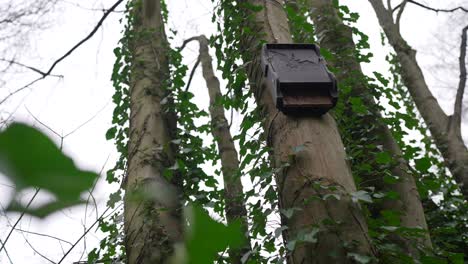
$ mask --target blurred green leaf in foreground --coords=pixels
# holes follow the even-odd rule
[[[72,159],[62,153],[53,141],[41,132],[25,124],[17,123],[13,123],[5,130],[0,133],[0,173],[4,174],[13,182],[16,187],[15,194],[7,210],[14,211],[25,212],[34,216],[43,217],[67,207],[79,204],[84,202],[80,198],[81,193],[91,188],[98,174],[88,171],[83,171],[77,168]],[[27,208],[18,202],[16,197],[19,192],[29,188],[39,188],[48,191],[55,196],[55,200],[48,203],[44,204],[37,208]]]

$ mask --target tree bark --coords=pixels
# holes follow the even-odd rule
[[[373,7],[379,21],[390,43],[396,52],[397,58],[402,70],[402,78],[405,85],[408,89],[421,115],[425,121],[434,140],[455,180],[460,186],[461,192],[468,201],[468,150],[464,143],[461,134],[461,123],[450,116],[446,115],[429,89],[416,59],[416,51],[410,47],[401,35],[399,27],[399,18],[394,22],[392,10],[387,10],[381,0],[369,0]],[[400,18],[404,7],[402,6],[398,13]]]
[[[334,120],[329,114],[319,117],[298,117],[288,116],[277,110],[270,93],[262,83],[262,70],[260,64],[260,41],[263,39],[270,43],[288,43],[292,42],[282,1],[249,0],[240,2],[262,7],[260,12],[245,11],[251,24],[245,25],[260,35],[255,37],[244,35],[239,49],[243,51],[243,61],[248,64],[247,70],[251,86],[256,96],[257,102],[262,108],[267,120],[264,124],[268,144],[273,150],[272,157],[274,166],[278,167],[290,161],[290,157],[294,156],[294,162],[288,167],[278,174],[276,179],[279,192],[279,205],[281,210],[296,209],[290,218],[282,217],[282,221],[288,228],[283,234],[284,242],[294,242],[302,234],[313,232],[315,228],[320,228],[316,242],[306,241],[298,242],[293,250],[288,255],[288,263],[353,263],[350,253],[375,256],[367,232],[367,226],[359,204],[350,200],[350,193],[355,192],[356,187],[345,159],[344,148]],[[340,199],[326,198],[327,193],[337,195]],[[293,151],[297,146],[301,146],[301,151]]]
[[[240,176],[238,154],[234,144],[224,112],[224,108],[221,102],[222,97],[219,80],[215,75],[212,66],[212,59],[209,53],[208,40],[204,35],[197,37],[199,44],[199,58],[201,62],[203,75],[209,92],[210,102],[210,109],[212,132],[217,145],[221,160],[221,166],[224,184],[224,197],[226,205],[225,211],[228,225],[236,221],[240,221],[242,232],[245,236],[245,245],[238,250],[229,250],[230,259],[230,263],[237,264],[242,264],[242,258],[250,249],[248,230],[247,215],[243,194],[243,188]]]
[[[128,169],[126,179],[125,211],[124,215],[126,256],[128,264],[145,263],[167,263],[169,258],[173,254],[175,244],[182,240],[182,223],[180,217],[179,186],[165,178],[163,174],[164,168],[171,166],[174,162],[174,154],[171,145],[171,128],[175,128],[173,121],[169,121],[167,115],[163,110],[161,100],[168,94],[163,90],[167,83],[169,73],[167,53],[168,49],[161,13],[161,4],[159,0],[135,1],[134,13],[135,19],[133,26],[134,34],[132,41],[132,55],[130,85],[130,115],[128,157]]]
[[[352,30],[343,23],[334,6],[332,0],[308,0],[308,4],[312,11],[311,15],[317,35],[321,36],[321,45],[337,55],[336,59],[328,62],[336,68],[337,80],[341,80],[351,87],[350,96],[361,98],[369,110],[369,114],[363,115],[354,114],[350,105],[345,102],[347,115],[357,116],[361,126],[366,127],[364,135],[360,134],[353,138],[353,143],[358,144],[382,146],[383,150],[391,154],[396,162],[392,169],[393,175],[398,176],[400,180],[394,184],[385,184],[375,171],[368,174],[358,175],[365,181],[371,181],[382,189],[394,191],[400,195],[398,200],[387,199],[380,209],[385,210],[392,210],[400,213],[401,226],[409,228],[419,227],[427,232],[425,236],[420,238],[406,238],[394,235],[393,239],[400,243],[406,252],[414,257],[418,256],[418,243],[431,248],[431,242],[427,228],[423,207],[420,199],[415,180],[409,172],[409,166],[403,157],[401,150],[388,127],[383,121],[378,107],[371,94],[370,88],[366,86],[365,76],[355,55],[356,48],[352,36]],[[354,79],[359,81],[348,81]]]

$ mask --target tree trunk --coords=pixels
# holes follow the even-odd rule
[[[353,112],[350,104],[345,99],[346,115],[356,116],[360,126],[365,127],[365,133],[357,135],[352,138],[354,144],[382,146],[382,150],[390,153],[397,162],[392,169],[392,174],[399,177],[399,181],[394,184],[385,184],[382,177],[375,171],[359,175],[363,180],[372,182],[382,189],[394,191],[399,194],[399,200],[387,200],[380,209],[387,210],[393,210],[400,213],[401,226],[408,228],[420,227],[427,232],[427,225],[422,204],[419,195],[415,181],[412,175],[408,173],[409,169],[407,162],[402,156],[401,150],[388,127],[383,121],[377,105],[372,96],[359,63],[355,55],[356,48],[352,36],[351,28],[344,25],[335,8],[332,0],[307,0],[312,11],[311,16],[315,26],[316,34],[322,36],[320,44],[338,57],[328,62],[337,69],[337,78],[351,87],[350,96],[361,98],[369,110],[369,114],[361,115]],[[406,252],[414,257],[418,255],[418,243],[422,243],[424,246],[431,247],[431,242],[428,232],[423,238],[405,238],[401,236],[394,236],[394,240],[400,243]],[[364,153],[367,159],[371,161],[370,153]],[[379,152],[377,148],[373,151]]]
[[[128,153],[128,168],[125,186],[126,190],[124,220],[127,263],[131,264],[142,263],[167,263],[169,258],[174,253],[174,245],[182,240],[182,223],[180,217],[180,206],[177,185],[167,180],[163,175],[164,168],[170,166],[174,163],[174,155],[171,145],[171,128],[174,124],[168,122],[167,115],[162,109],[161,100],[167,94],[164,90],[169,74],[167,54],[168,47],[164,31],[164,27],[161,15],[161,4],[159,0],[135,1],[134,39],[132,41],[132,62],[130,82],[131,110],[130,117]]]
[[[237,264],[242,264],[241,260],[244,254],[248,253],[250,246],[248,233],[247,212],[244,201],[243,192],[243,188],[240,176],[238,155],[229,128],[229,126],[224,114],[224,108],[220,100],[222,96],[220,88],[220,83],[218,79],[214,74],[212,66],[212,59],[209,53],[208,40],[204,35],[197,37],[200,46],[199,51],[199,58],[201,62],[203,74],[209,93],[210,101],[210,105],[209,109],[211,117],[212,132],[215,140],[217,143],[221,161],[224,185],[224,193],[226,216],[228,225],[236,221],[240,221],[243,234],[247,243],[239,250],[229,250],[230,259],[230,263]]]
[[[398,16],[397,21],[394,21],[392,10],[389,10],[383,5],[382,0],[369,0],[373,7],[379,21],[389,41],[397,54],[397,58],[402,70],[402,78],[405,85],[408,89],[421,115],[425,121],[434,139],[435,143],[440,151],[447,165],[460,187],[464,196],[468,201],[468,150],[463,141],[461,134],[461,121],[446,115],[429,89],[416,59],[416,51],[411,48],[401,35],[399,27],[399,19],[401,12]],[[455,115],[460,114],[455,111]],[[403,4],[400,8],[404,8]]]
[[[248,26],[252,32],[258,32],[260,36],[255,37],[244,35],[239,49],[243,51],[243,61],[249,65],[247,69],[251,86],[256,96],[257,102],[262,108],[267,120],[264,124],[268,144],[273,150],[272,157],[274,166],[279,167],[294,157],[294,162],[276,176],[279,193],[279,205],[281,210],[294,209],[294,213],[290,218],[282,217],[282,221],[288,228],[283,234],[284,241],[292,245],[296,241],[295,247],[288,255],[288,263],[352,263],[352,253],[370,256],[374,255],[367,232],[367,225],[359,205],[350,199],[350,193],[355,192],[356,187],[345,159],[344,148],[334,120],[329,114],[319,117],[298,117],[288,116],[277,110],[270,92],[262,84],[262,70],[260,64],[260,45],[262,38],[270,43],[292,43],[287,20],[282,1],[270,1],[250,0],[246,2],[263,8],[258,12],[246,10],[247,16],[253,20]],[[317,241],[303,239],[305,235],[314,233],[318,227],[320,231],[317,235]],[[337,195],[341,199],[327,198],[327,194]],[[300,146],[301,151],[293,151]]]

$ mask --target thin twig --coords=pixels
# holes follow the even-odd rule
[[[34,120],[46,128],[50,131],[57,136],[61,138],[65,138],[57,132],[41,121],[35,116],[32,113],[25,105],[25,108],[29,114],[33,117]]]
[[[5,253],[10,263],[10,264],[14,264],[13,263],[9,254],[6,248],[5,249]],[[0,243],[3,247],[3,243],[4,244],[2,240],[0,238]]]
[[[12,59],[9,60],[4,58],[0,58],[0,61],[6,62],[13,65],[22,66],[20,67],[26,68],[35,72],[44,77],[45,76],[47,76],[47,73],[42,71],[37,68],[30,66],[24,64],[16,61]],[[56,75],[50,74],[50,76],[61,78],[63,78],[63,75]]]
[[[25,214],[25,211],[23,211],[15,223],[11,228],[7,236],[3,241],[2,245],[0,249],[0,252],[4,249],[11,235],[20,221],[21,221]],[[36,197],[40,190],[40,188],[37,188],[34,194],[26,206],[26,210],[28,208]]]
[[[407,2],[435,12],[446,12],[444,13],[454,12],[458,10],[465,12],[468,12],[468,8],[460,6],[454,8],[448,9],[443,9],[433,8],[415,1],[413,0],[407,0]],[[393,12],[399,8],[403,4],[400,4],[396,6],[392,11]]]
[[[44,259],[50,262],[51,263],[56,264],[55,262],[50,259],[46,256],[41,253],[33,247],[31,243],[29,241],[24,234],[23,232],[22,234],[25,241],[34,252]]]
[[[185,91],[186,92],[188,91],[190,86],[196,70],[198,66],[200,63],[200,59],[198,56],[196,63],[195,63],[193,68],[190,74],[189,79],[186,86]]]
[[[17,231],[34,235],[46,237],[60,241],[66,243],[70,245],[72,245],[72,243],[61,238],[46,234],[30,231],[25,230],[18,228],[13,229],[16,231]]]
[[[61,0],[61,2],[76,6],[77,7],[84,10],[93,11],[98,11],[105,12],[109,10],[110,9],[100,8],[91,8],[83,6],[77,3],[75,3],[71,1]],[[117,13],[123,13],[126,11],[124,10],[114,10],[110,12]]]
[[[78,48],[87,41],[96,33],[110,13],[114,11],[117,6],[121,4],[124,0],[119,0],[115,2],[113,6],[106,11],[93,29],[88,35],[76,44],[68,51],[54,62],[47,71],[43,72],[46,74],[32,81],[26,85],[20,88],[6,96],[0,103],[1,104],[3,103],[15,94],[25,89],[26,89],[35,83],[47,77],[48,76],[50,76],[55,67],[62,61],[69,56]]]
[[[107,207],[106,209],[96,221],[80,236],[71,247],[63,256],[57,264],[59,264],[63,262],[63,261],[74,248],[87,234],[100,220],[105,218],[104,216],[110,208],[111,207]],[[117,206],[116,211],[118,208]]]
[[[64,135],[64,138],[74,133],[81,128],[90,122],[95,118],[108,106],[109,102],[107,102],[102,108],[87,120],[78,126],[70,132]]]

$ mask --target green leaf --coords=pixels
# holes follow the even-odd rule
[[[366,202],[371,203],[373,202],[371,197],[368,192],[362,190],[355,192],[351,193],[351,197],[354,202],[362,201]]]
[[[392,159],[390,155],[386,152],[380,152],[376,154],[376,159],[377,163],[383,164],[387,164],[390,163]]]
[[[244,244],[244,237],[241,231],[240,224],[238,221],[228,226],[227,226],[212,219],[205,210],[198,206],[194,205],[192,208],[193,212],[192,217],[188,219],[190,228],[188,241],[187,242],[187,250],[189,263],[194,264],[200,264],[213,263],[217,257],[217,253],[223,251],[228,247],[233,248],[238,248]]]
[[[424,172],[428,172],[428,171],[431,166],[431,162],[429,158],[427,157],[423,157],[423,158],[415,160],[415,166],[418,171]]]
[[[109,140],[115,137],[117,130],[117,128],[115,127],[111,127],[111,128],[107,130],[106,135],[106,139]]]
[[[55,195],[56,201],[53,202],[36,209],[26,209],[13,201],[9,209],[15,211],[24,211],[30,214],[42,217],[68,206],[75,205],[81,203],[80,194],[92,187],[93,183],[97,177],[97,174],[89,171],[83,171],[77,168],[72,159],[63,154],[53,141],[39,131],[27,125],[19,123],[12,123],[7,129],[0,133],[0,172],[6,175],[16,186],[16,193],[31,187],[44,189]]]
[[[421,263],[426,264],[446,264],[447,262],[447,261],[441,258],[429,256],[424,256],[422,257],[421,258]]]

